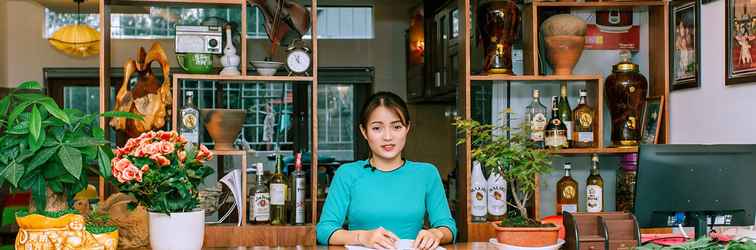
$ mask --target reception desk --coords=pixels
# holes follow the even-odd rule
[[[242,247],[220,248],[202,248],[208,250],[264,250],[268,249],[287,250],[315,249],[332,250],[345,250],[346,248],[342,246],[323,246],[303,247],[299,246],[295,247],[274,247],[257,246],[253,247]],[[467,242],[463,243],[451,244],[441,246],[446,249],[453,250],[496,250],[497,248],[486,242]]]

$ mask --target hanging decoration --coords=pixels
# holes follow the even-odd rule
[[[76,23],[64,26],[52,34],[52,35],[48,40],[51,45],[57,49],[69,55],[81,57],[87,57],[93,55],[98,54],[99,50],[99,32],[95,29],[85,24],[81,24],[80,5],[84,0],[73,0],[77,4],[76,19]]]

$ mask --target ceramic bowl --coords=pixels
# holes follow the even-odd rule
[[[257,71],[260,75],[267,76],[274,76],[277,71],[277,70],[284,64],[280,62],[264,61],[251,61],[250,63]]]

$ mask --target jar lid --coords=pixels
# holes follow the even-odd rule
[[[638,65],[631,62],[631,58],[632,56],[629,50],[622,50],[620,53],[620,62],[614,65],[613,68],[613,72],[639,72]]]

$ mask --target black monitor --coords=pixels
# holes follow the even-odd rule
[[[633,211],[641,227],[665,227],[681,225],[696,227],[696,239],[707,235],[706,225],[727,226],[746,226],[754,224],[754,210],[756,210],[756,145],[689,145],[662,144],[658,145],[641,145],[639,151],[639,159],[634,207]]]

